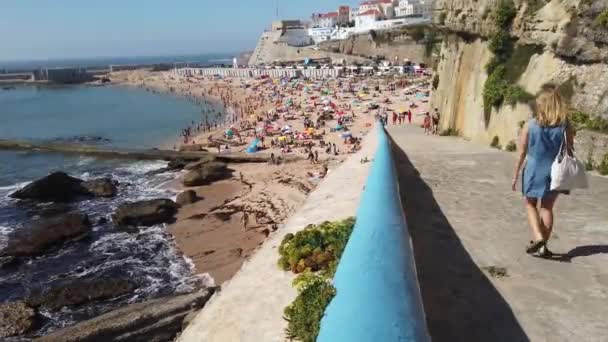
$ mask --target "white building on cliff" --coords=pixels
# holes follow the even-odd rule
[[[431,18],[432,12],[433,0],[401,0],[395,10],[396,16],[399,17],[409,17],[413,16],[420,17]]]

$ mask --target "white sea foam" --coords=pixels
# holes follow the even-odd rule
[[[14,229],[10,227],[0,225],[0,249],[6,248],[8,240],[8,236]]]

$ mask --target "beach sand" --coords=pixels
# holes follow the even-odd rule
[[[307,160],[308,153],[304,147],[294,147],[288,155],[302,157],[301,160],[280,164],[232,164],[228,166],[234,171],[231,179],[192,189],[203,199],[180,209],[175,223],[168,227],[179,249],[193,261],[196,273],[209,273],[218,286],[230,279],[256,250],[304,201],[307,196],[323,178],[322,174],[325,167],[330,172],[349,156],[353,145],[345,143],[340,132],[330,132],[330,128],[337,125],[336,120],[325,120],[325,126],[315,130],[325,143],[335,144],[338,154],[328,153],[314,139],[312,150],[318,153],[318,164]],[[387,110],[390,123],[393,111],[404,111],[414,102],[418,108],[413,109],[413,124],[418,125],[422,120],[421,114],[429,110],[426,100],[404,95],[410,90],[428,91],[428,78],[419,76],[404,88],[388,90],[387,85],[394,80],[377,77],[342,79],[343,89],[339,87],[338,80],[310,81],[296,88],[279,84],[276,80],[187,78],[179,78],[172,72],[150,72],[140,70],[114,73],[111,77],[114,83],[145,88],[150,91],[181,96],[201,106],[202,110],[213,110],[204,114],[210,122],[217,120],[218,127],[200,132],[191,126],[192,135],[188,137],[188,144],[201,144],[213,152],[217,152],[215,145],[219,142],[224,154],[226,144],[232,152],[244,150],[254,138],[254,125],[258,125],[257,117],[266,118],[269,111],[283,107],[287,100],[294,104],[273,123],[278,127],[289,125],[294,132],[304,132],[303,115],[316,119],[325,105],[319,106],[322,88],[333,90],[326,98],[335,104],[337,110],[354,118],[347,126],[353,137],[362,138],[372,128],[377,110],[368,110],[368,104],[375,103]],[[229,126],[240,128],[242,142],[230,141],[221,137]],[[267,136],[260,154],[284,156],[280,147],[270,147],[271,137]],[[348,83],[357,88],[367,85],[369,91],[364,94],[343,91]],[[181,136],[164,148],[179,148],[184,142]],[[214,142],[209,148],[209,135]],[[381,91],[374,90],[377,85]]]

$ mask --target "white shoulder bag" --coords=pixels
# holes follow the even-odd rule
[[[557,191],[563,190],[584,189],[588,188],[588,183],[584,164],[574,156],[574,148],[569,146],[566,132],[564,132],[564,138],[559,151],[552,165],[551,172],[551,184],[550,189]],[[572,150],[572,155],[568,152]]]

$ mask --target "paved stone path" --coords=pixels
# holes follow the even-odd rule
[[[556,210],[555,238],[549,243],[553,251],[563,253],[559,260],[550,261],[525,255],[524,249],[529,237],[521,194],[510,191],[510,181],[515,160],[513,154],[470,143],[457,138],[424,136],[420,128],[410,126],[387,129],[395,142],[394,150],[400,181],[400,189],[413,242],[429,329],[434,342],[451,341],[608,341],[608,179],[597,176],[590,176],[590,189],[575,191],[572,195],[559,197]],[[506,267],[507,275],[503,277],[491,276],[486,267]]]

